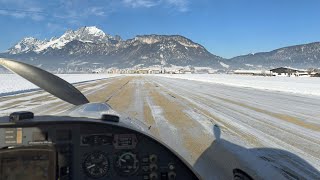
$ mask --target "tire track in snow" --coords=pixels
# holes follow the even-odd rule
[[[300,139],[300,142],[307,141],[309,140],[299,136],[291,131],[286,133],[291,133],[286,136],[283,140],[279,139],[279,135],[284,130],[279,127],[272,125],[260,121],[261,119],[254,118],[248,114],[252,113],[256,115],[256,112],[254,113],[249,110],[242,107],[236,106],[231,107],[225,103],[204,95],[197,90],[192,88],[189,89],[184,86],[180,86],[171,82],[169,83],[162,79],[156,79],[155,81],[163,87],[167,89],[172,93],[179,92],[179,95],[202,109],[208,111],[215,116],[220,116],[219,119],[223,119],[224,122],[229,121],[228,125],[229,124],[235,124],[234,128],[236,128],[242,132],[250,135],[251,136],[256,137],[259,141],[263,142],[264,146],[269,146],[292,151],[297,153],[302,156],[306,158],[319,168],[319,161],[318,156],[313,153],[318,153],[314,146],[312,152],[306,153],[303,145],[298,143],[288,144],[288,138],[298,140]],[[270,128],[275,128],[281,131],[275,134],[268,132]],[[266,129],[262,129],[266,131],[261,131],[261,126],[268,126]],[[315,141],[309,141],[309,143],[316,145]],[[259,126],[255,125],[257,124],[262,124]],[[206,104],[206,107],[203,105]]]

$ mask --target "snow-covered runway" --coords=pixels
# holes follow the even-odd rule
[[[283,169],[287,169],[285,173],[298,172],[307,177],[312,174],[313,170],[304,172],[305,166],[296,162],[286,153],[278,153],[281,151],[274,151],[274,153],[266,153],[264,148],[269,148],[287,151],[300,157],[312,165],[319,170],[320,168],[320,103],[320,98],[316,96],[308,96],[278,92],[258,90],[250,88],[242,88],[187,80],[183,80],[158,78],[152,77],[153,82],[161,86],[164,90],[181,98],[180,103],[184,104],[187,108],[185,110],[187,114],[199,113],[190,117],[201,123],[205,128],[209,119],[215,124],[219,124],[223,131],[222,138],[241,146],[253,149],[260,149],[256,151],[252,150],[256,155],[277,167],[281,165]],[[315,177],[320,177],[318,172]]]
[[[249,164],[246,168],[251,169],[264,164],[273,167],[285,177],[303,177],[309,179],[320,179],[320,97],[316,96],[263,90],[188,80],[155,76],[123,76],[83,83],[75,85],[92,101],[106,101],[126,119],[142,122],[150,128],[150,133],[162,140],[181,154],[200,174],[204,179],[219,178],[222,170],[205,170],[205,167],[212,167],[211,160],[222,164],[215,155],[218,151],[217,145],[222,144],[233,154],[241,154],[238,158]],[[72,106],[59,100],[44,92],[39,91],[5,97],[0,97],[0,114],[4,115],[16,110],[30,110],[38,114],[56,114],[64,111]],[[215,141],[213,130],[213,124],[220,125],[222,141]]]

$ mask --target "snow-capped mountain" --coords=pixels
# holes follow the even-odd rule
[[[0,56],[12,58],[16,59],[37,65],[40,65],[45,68],[52,69],[71,67],[78,68],[116,67],[123,68],[132,67],[138,65],[146,66],[157,65],[175,65],[184,66],[191,65],[208,66],[220,68],[225,68],[219,63],[225,59],[214,55],[209,52],[201,45],[179,35],[141,35],[124,41],[120,36],[112,36],[105,33],[101,30],[93,26],[94,27],[83,27],[75,31],[71,30],[66,31],[62,36],[43,41],[35,39],[31,42],[27,44],[28,50],[22,46],[22,41],[8,50],[8,52],[0,54]]]
[[[72,41],[77,40],[83,42],[107,43],[108,42],[115,39],[111,36],[107,34],[106,34],[101,30],[94,26],[90,27],[83,27],[75,31],[71,30],[66,31],[62,36],[58,38],[54,37],[49,40],[44,40],[44,41],[36,39],[37,38],[29,37],[25,38],[19,42],[14,46],[8,50],[8,53],[13,54],[25,53],[31,51],[33,51],[39,53],[49,48],[55,49],[59,49],[63,48],[66,44]]]
[[[285,47],[268,52],[252,53],[247,55],[239,56],[230,59],[230,64],[232,64],[234,68],[257,68],[261,69],[262,68],[267,69],[284,66],[288,66],[296,68],[320,68],[320,42],[314,42],[314,43]]]
[[[63,48],[66,44],[75,40],[82,41],[80,42],[100,43],[107,43],[112,40],[116,40],[111,36],[107,34],[106,34],[101,30],[94,26],[90,27],[83,27],[75,31],[71,30],[66,31],[61,37],[54,39],[52,39],[46,43],[36,49],[35,52],[40,52],[45,50],[49,48],[55,49],[59,49]]]
[[[320,42],[287,47],[268,52],[254,53],[227,59],[214,55],[209,52],[201,45],[192,41],[185,37],[178,35],[139,35],[131,39],[123,40],[119,35],[113,36],[105,33],[101,30],[94,26],[89,27],[85,27],[75,30],[69,30],[59,37],[53,37],[48,40],[40,40],[30,37],[23,39],[4,53],[0,53],[0,57],[7,57],[27,62],[51,70],[64,69],[69,69],[85,71],[93,69],[115,67],[122,68],[158,66],[188,66],[211,67],[215,69],[222,69],[226,70],[239,69],[268,69],[283,66],[287,66],[295,68],[320,68]]]
[[[7,50],[9,51],[6,51],[10,54],[15,54],[26,53],[28,52],[37,50],[40,47],[46,44],[48,42],[46,41],[38,40],[38,39],[31,37],[28,37],[24,38],[14,46]]]

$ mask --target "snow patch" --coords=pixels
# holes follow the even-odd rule
[[[86,27],[86,31],[87,30],[89,34],[100,36],[100,35],[104,35],[104,32],[96,27],[97,26],[89,26],[91,27]]]
[[[64,33],[61,37],[57,38],[52,38],[46,43],[37,47],[34,51],[36,52],[40,52],[50,47],[56,49],[60,49],[66,45],[68,43],[74,40],[77,40],[83,42],[87,42],[92,43],[97,41],[98,42],[106,42],[109,38],[113,39],[113,37],[106,35],[103,31],[99,29],[95,26],[91,26],[89,27],[83,27],[75,31],[69,30]]]
[[[175,74],[171,75],[167,74],[159,74],[158,76],[181,79],[192,80],[204,82],[214,83],[227,85],[239,87],[247,87],[256,89],[277,91],[291,93],[307,95],[313,95],[320,96],[320,78],[304,77],[275,77],[253,76],[237,75],[231,74],[233,75],[221,74]]]
[[[34,89],[38,89],[38,87],[26,80],[19,76],[15,74],[0,74],[0,96],[2,95],[15,94],[14,92],[20,92],[29,91]],[[71,83],[76,83],[100,79],[114,77],[119,76],[121,75],[113,74],[58,74],[59,77]]]
[[[229,65],[226,64],[222,62],[220,62],[220,65],[224,67],[225,68],[229,68]]]
[[[159,42],[159,40],[151,37],[136,37],[135,40],[137,40],[143,43],[148,44],[153,44]]]
[[[194,44],[189,44],[179,41],[180,44],[186,47],[198,48],[199,46],[200,45]]]

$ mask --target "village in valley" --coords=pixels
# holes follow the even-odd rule
[[[267,76],[300,77],[320,77],[320,69],[311,68],[306,70],[290,68],[288,67],[281,67],[268,70],[218,70],[208,67],[191,67],[189,66],[185,67],[181,67],[160,67],[138,68],[134,68],[120,69],[116,68],[102,69],[99,68],[91,72],[96,73],[119,74],[235,74],[240,75],[263,76]]]

